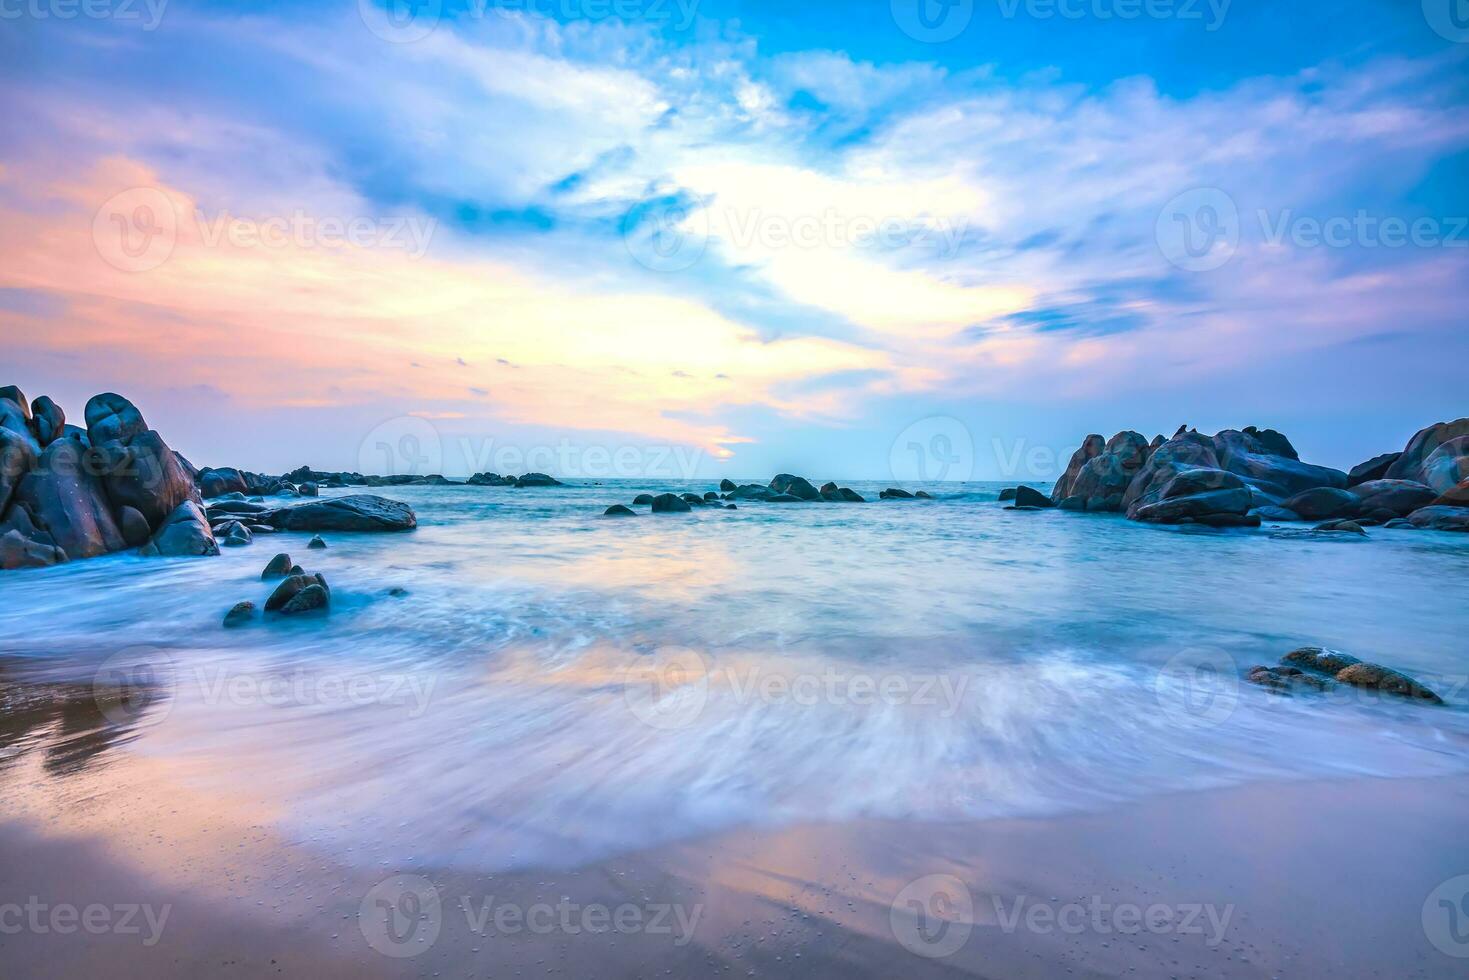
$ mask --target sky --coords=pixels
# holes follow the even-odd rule
[[[1048,480],[1088,433],[1268,426],[1287,432],[1306,459],[1343,468],[1403,445],[1419,427],[1466,414],[1464,365],[1469,364],[1469,15],[1462,0],[861,0],[801,4],[720,0],[370,0],[229,4],[198,0],[0,0],[0,381],[55,398],[77,422],[91,393],[118,390],[194,463],[278,472],[301,465],[372,472],[549,472],[570,478],[766,478],[779,471],[853,480]]]

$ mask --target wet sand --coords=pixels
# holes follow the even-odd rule
[[[1436,948],[1423,924],[1424,902],[1441,882],[1469,872],[1469,778],[1283,784],[1168,796],[1089,815],[945,824],[877,821],[751,829],[691,840],[576,868],[487,873],[428,866],[382,867],[290,837],[287,817],[262,800],[200,792],[190,771],[96,739],[84,719],[62,712],[56,725],[7,729],[0,779],[0,972],[9,979],[67,976],[154,977],[786,976],[817,977],[1459,977],[1469,964]]]

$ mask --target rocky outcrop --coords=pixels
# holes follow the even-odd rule
[[[494,473],[485,472],[472,475],[467,481],[467,485],[474,486],[503,487],[515,487],[517,480],[512,476],[504,476]]]
[[[1283,693],[1292,693],[1304,690],[1324,690],[1339,684],[1439,706],[1444,703],[1440,696],[1416,680],[1396,670],[1320,647],[1306,647],[1290,652],[1282,658],[1280,667],[1254,667],[1245,676],[1252,682]]]
[[[1358,484],[1350,489],[1350,493],[1359,498],[1361,513],[1370,514],[1379,510],[1391,511],[1391,517],[1403,517],[1434,502],[1437,496],[1434,490],[1422,484],[1413,481],[1380,479]]]
[[[1425,466],[1429,459],[1445,445],[1469,435],[1469,418],[1462,418],[1452,422],[1439,423],[1422,429],[1412,437],[1402,453],[1384,474],[1384,478],[1410,480],[1432,486],[1436,485],[1426,477]],[[1469,475],[1465,473],[1447,486],[1440,488],[1440,493]]]
[[[64,435],[65,429],[65,413],[50,397],[42,395],[32,403],[31,410],[32,420],[36,439],[43,448]]]
[[[1402,452],[1391,452],[1373,458],[1357,465],[1349,471],[1347,487],[1351,489],[1360,484],[1384,479],[1392,466],[1402,456]]]
[[[561,482],[544,473],[528,473],[518,478],[515,482],[516,488],[528,488],[562,486]]]
[[[1429,506],[1413,512],[1407,519],[1413,527],[1420,529],[1455,532],[1469,532],[1469,507]]]
[[[141,554],[153,556],[206,556],[219,554],[219,548],[200,503],[190,500],[181,504],[167,517],[150,542],[141,549]]]
[[[332,498],[323,498],[266,512],[260,515],[263,522],[281,530],[302,531],[406,531],[417,527],[416,515],[408,504],[375,495],[359,494]]]
[[[1299,515],[1304,520],[1317,521],[1352,518],[1362,512],[1362,500],[1355,494],[1344,489],[1321,487],[1298,494],[1283,502],[1282,507]]]
[[[633,517],[637,514],[628,507],[624,505],[619,504],[608,507],[604,513],[605,517]]]
[[[692,510],[691,505],[679,496],[669,493],[655,496],[651,502],[651,513],[686,513]]]
[[[1013,500],[1015,509],[1042,509],[1054,507],[1053,501],[1039,491],[1023,485],[1016,488]],[[899,491],[906,494],[905,491]]]

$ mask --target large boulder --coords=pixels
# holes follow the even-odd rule
[[[63,435],[65,430],[65,413],[50,397],[42,395],[32,403],[32,419],[36,437],[41,446],[44,447]]]
[[[1139,505],[1128,513],[1133,520],[1169,524],[1193,521],[1220,526],[1258,524],[1258,520],[1249,521],[1243,520],[1251,508],[1250,492],[1239,475],[1216,469],[1199,468],[1180,472],[1158,492],[1156,499]],[[1232,517],[1242,520],[1227,520]]]
[[[1425,462],[1444,444],[1469,435],[1469,418],[1462,418],[1455,421],[1438,423],[1425,428],[1414,435],[1401,455],[1386,471],[1383,478],[1412,480],[1432,486],[1431,482],[1424,478],[1423,467]]]
[[[219,547],[200,505],[192,500],[186,500],[175,508],[156,531],[151,541],[140,550],[142,554],[150,556],[206,556],[219,554]]]
[[[1347,488],[1352,488],[1360,484],[1384,479],[1388,471],[1397,460],[1403,455],[1400,451],[1380,455],[1357,465],[1348,472],[1348,479]]]
[[[0,400],[8,400],[17,406],[23,418],[29,420],[30,416],[28,407],[29,403],[21,389],[14,385],[0,386]]]
[[[1285,437],[1271,430],[1262,431],[1252,428],[1244,430],[1224,430],[1213,437],[1220,466],[1269,491],[1273,488],[1288,496],[1319,487],[1346,488],[1348,475],[1335,469],[1302,463]]]
[[[281,530],[310,531],[404,531],[417,528],[416,515],[406,503],[374,495],[358,494],[333,498],[319,498],[308,503],[277,509],[261,516],[263,521]]]
[[[1420,469],[1419,481],[1441,494],[1452,490],[1460,483],[1469,478],[1469,436],[1461,436],[1441,444],[1425,461]]]
[[[1085,463],[1070,484],[1070,493],[1057,497],[1059,486],[1052,491],[1051,499],[1058,502],[1072,498],[1081,498],[1081,506],[1073,505],[1069,509],[1082,509],[1093,512],[1113,512],[1121,510],[1123,498],[1137,473],[1147,462],[1153,450],[1145,437],[1133,430],[1119,433],[1106,443],[1103,450]],[[1081,452],[1088,451],[1088,446],[1083,446]]]
[[[94,557],[125,548],[125,541],[114,517],[103,482],[87,465],[84,448],[74,440],[61,439],[51,442],[38,459],[35,468],[21,479],[14,492],[13,507],[24,509],[37,530],[43,534],[38,540],[62,549],[70,560]]]
[[[35,467],[38,456],[34,441],[10,429],[0,428],[0,515],[4,514],[16,487],[22,478]]]
[[[23,568],[46,567],[66,561],[66,554],[52,545],[29,538],[16,529],[0,527],[0,570],[11,570]]]
[[[516,488],[550,487],[563,485],[561,482],[544,473],[528,473],[518,478],[515,482]]]
[[[1014,506],[1018,508],[1029,508],[1042,509],[1056,506],[1049,497],[1039,491],[1027,486],[1016,487],[1016,493],[1014,499]],[[912,496],[905,491],[897,490],[884,491],[890,498],[902,495],[899,499],[903,499]]]
[[[134,437],[148,431],[148,427],[137,408],[127,399],[114,393],[103,393],[92,397],[87,403],[84,413],[88,435],[93,447],[112,441],[128,442]]]
[[[788,474],[779,474],[769,483],[769,489],[776,495],[787,494],[805,501],[821,500],[821,492],[805,478]]]
[[[25,442],[33,455],[39,455],[42,448],[31,427],[28,407],[7,397],[0,396],[0,431],[10,432],[12,439]]]
[[[132,507],[142,514],[152,528],[157,528],[181,503],[194,497],[195,485],[173,452],[155,430],[146,430],[123,440],[113,440],[99,443],[95,438],[89,454],[89,465],[100,474],[114,508]]]
[[[1402,517],[1432,503],[1437,495],[1435,491],[1424,485],[1412,481],[1396,480],[1375,480],[1353,486],[1349,492],[1361,499],[1361,513],[1368,514],[1378,510],[1389,510],[1394,517]]]
[[[1429,506],[1418,510],[1409,515],[1408,520],[1415,528],[1456,532],[1469,532],[1469,507]]]
[[[1123,497],[1122,506],[1131,518],[1137,509],[1157,502],[1162,499],[1163,491],[1174,478],[1187,471],[1197,469],[1221,470],[1213,440],[1194,431],[1181,429],[1175,436],[1154,450],[1146,463],[1134,477]]]
[[[1347,490],[1331,487],[1319,487],[1298,494],[1286,500],[1282,506],[1307,520],[1320,521],[1354,517],[1363,512],[1362,500],[1355,494]]]
[[[1051,499],[1057,503],[1066,498],[1074,495],[1073,488],[1083,469],[1089,462],[1099,456],[1106,449],[1106,442],[1101,434],[1091,434],[1086,437],[1081,446],[1073,454],[1064,473],[1054,486]]]
[[[212,499],[232,493],[249,493],[249,486],[240,470],[233,468],[206,468],[199,472],[197,482],[203,499]]]
[[[674,494],[666,493],[655,496],[651,503],[651,513],[683,513],[690,512],[692,508],[688,502]]]
[[[1433,505],[1461,507],[1469,507],[1469,479],[1466,479],[1433,501]]]

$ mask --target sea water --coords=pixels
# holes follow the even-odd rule
[[[1411,778],[1469,769],[1469,536],[1372,528],[1367,538],[1282,527],[1219,532],[1138,525],[1118,516],[1005,510],[997,484],[931,485],[935,500],[877,501],[880,484],[853,484],[868,504],[762,504],[614,520],[602,511],[643,491],[708,491],[709,483],[611,483],[551,488],[407,487],[381,491],[414,507],[420,527],[403,534],[326,533],[327,550],[306,550],[309,534],[277,533],[209,559],[146,559],[123,554],[0,578],[0,670],[13,676],[98,680],[98,691],[137,688],[101,713],[97,751],[140,753],[189,762],[199,783],[270,800],[283,828],[352,860],[433,862],[479,868],[573,863],[731,827],[861,818],[978,819],[1092,809],[1155,794],[1252,782],[1358,775]],[[1303,645],[1322,645],[1401,669],[1437,689],[1451,704],[1437,708],[1348,690],[1286,699],[1243,682],[1245,671]],[[273,587],[259,573],[279,550],[330,582],[330,613],[222,628],[223,613],[242,599],[262,605]]]

